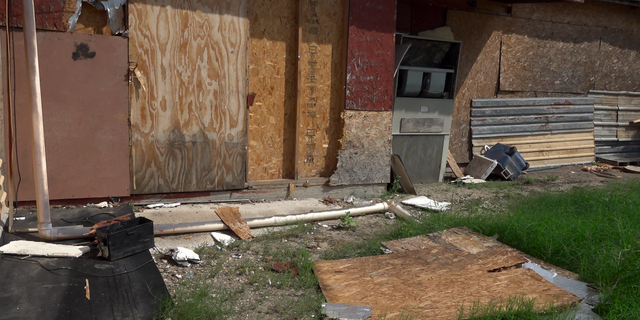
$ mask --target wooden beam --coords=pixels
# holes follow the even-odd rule
[[[454,174],[457,178],[460,178],[464,176],[463,172],[462,172],[457,163],[450,150],[448,150],[447,158],[447,162],[449,166],[452,170]]]

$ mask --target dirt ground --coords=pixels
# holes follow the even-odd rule
[[[309,223],[305,232],[300,233],[291,238],[277,237],[262,240],[263,244],[244,246],[237,246],[232,249],[219,249],[203,251],[204,263],[185,268],[177,265],[160,254],[156,254],[157,265],[171,294],[174,295],[180,283],[192,278],[202,277],[215,269],[219,271],[213,279],[202,280],[217,288],[238,289],[239,296],[230,313],[223,319],[318,319],[310,313],[291,317],[291,313],[283,313],[287,307],[282,304],[286,299],[297,299],[309,294],[302,289],[295,289],[285,286],[270,285],[274,278],[255,280],[256,273],[262,275],[268,259],[265,255],[265,244],[270,247],[293,247],[306,249],[313,261],[320,260],[326,250],[336,248],[376,233],[394,222],[382,212],[353,218],[358,227],[352,230],[336,228],[340,221],[333,220]],[[525,198],[529,194],[546,191],[565,191],[573,187],[598,186],[615,179],[600,177],[588,172],[582,171],[582,164],[529,172],[522,175],[514,182],[499,181],[489,182],[487,186],[466,186],[456,185],[450,182],[419,185],[415,186],[419,195],[424,195],[435,200],[451,202],[454,208],[472,202],[482,205],[486,201],[502,198],[510,192],[515,192]],[[608,171],[625,179],[638,178],[639,174],[625,172],[613,169]],[[419,215],[425,213],[405,206],[412,214]],[[410,197],[403,194],[390,197],[399,200]],[[273,229],[276,234],[286,232],[281,229]],[[373,197],[365,200],[381,201],[381,199]],[[338,204],[349,205],[343,203],[338,198]],[[261,240],[243,240],[259,242]]]

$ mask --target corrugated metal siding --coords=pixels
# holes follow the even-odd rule
[[[594,116],[596,152],[596,157],[600,160],[628,158],[635,158],[640,156],[640,124],[630,124],[630,122],[640,119],[640,92],[591,91],[588,96],[594,98]]]
[[[472,99],[471,126],[473,153],[478,154],[485,145],[492,145],[499,142],[516,146],[523,157],[533,166],[540,166],[560,164],[581,163],[593,161],[595,155],[594,132],[594,99],[587,97],[577,98],[536,98],[514,99]]]

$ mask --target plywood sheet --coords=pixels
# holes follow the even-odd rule
[[[215,210],[215,212],[225,225],[227,225],[239,238],[244,239],[248,239],[253,237],[249,227],[244,219],[243,220],[239,211],[239,207],[221,207]]]
[[[459,65],[454,110],[449,148],[458,163],[466,163],[470,161],[469,138],[469,123],[471,99],[480,98],[494,98],[498,88],[501,38],[506,21],[504,17],[492,15],[470,13],[461,11],[449,10],[447,17],[447,26],[451,27],[456,40],[462,41],[463,45]]]
[[[129,143],[127,69],[127,39],[119,37],[51,32],[37,32],[40,64],[40,71],[50,199],[92,198],[129,195]],[[18,161],[22,178],[18,194],[20,200],[34,200],[35,196],[32,163],[31,138],[31,119],[29,108],[24,54],[17,54],[24,48],[22,31],[13,33],[15,53],[15,99]],[[5,35],[2,31],[2,42]]]
[[[514,17],[535,20],[547,21],[564,24],[569,24],[632,31],[640,32],[640,11],[622,5],[600,1],[587,0],[583,3],[558,2],[546,3],[513,3],[511,15]]]
[[[372,306],[375,319],[395,319],[402,315],[420,319],[456,319],[462,307],[469,308],[475,303],[485,304],[491,302],[505,301],[514,296],[525,296],[529,298],[535,298],[536,308],[540,310],[551,305],[569,305],[580,300],[577,297],[559,288],[545,280],[532,270],[516,268],[527,261],[512,249],[488,249],[474,254],[458,250],[451,251],[443,247],[438,246],[427,250],[416,250],[371,257],[343,260],[316,262],[313,267],[328,303],[341,303]]]
[[[618,91],[640,91],[640,37],[638,32],[632,31],[605,30],[602,35],[602,40],[599,53],[595,57],[602,61],[598,68],[595,85],[595,89],[599,90]]]
[[[294,178],[295,162],[297,87],[297,69],[298,31],[297,18],[299,9],[297,0],[258,0],[250,2],[250,46],[249,91],[255,95],[253,105],[249,107],[248,162],[248,181],[273,179]]]
[[[137,66],[130,86],[131,108],[132,194],[236,189],[244,187],[246,159],[246,104],[248,91],[249,25],[247,16],[248,0],[232,1],[217,0],[204,2],[173,0],[134,0],[129,3],[129,51],[131,64]]]
[[[349,5],[349,20],[347,66],[346,95],[346,110],[391,110],[393,103],[393,87],[395,35],[395,19],[396,1],[380,0],[350,0]]]
[[[597,28],[519,19],[511,19],[513,33],[504,34],[502,41],[500,72],[500,89],[508,91],[536,91],[586,93],[595,87],[595,75],[599,66],[599,59],[593,58],[598,55],[600,44],[601,29]],[[549,59],[540,59],[547,56]]]
[[[299,77],[297,151],[296,178],[319,177],[329,177],[334,171],[337,164],[337,156],[342,130],[341,114],[344,106],[344,78],[346,43],[345,38],[347,0],[328,0],[326,1],[300,1],[299,6],[300,35],[299,50]]]
[[[389,183],[390,175],[390,167],[392,120],[392,112],[358,111],[346,110],[344,114],[344,137],[342,141],[342,149],[340,150],[338,166],[330,181],[331,185],[369,184],[384,183]]]

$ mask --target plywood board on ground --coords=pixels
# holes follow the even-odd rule
[[[392,112],[358,111],[345,110],[344,115],[344,136],[342,142],[342,147],[339,153],[339,161],[336,171],[331,177],[331,185],[370,184],[389,183],[390,175],[390,167],[392,120]]]
[[[297,26],[298,0],[283,1],[279,0],[257,0],[250,2],[250,38],[249,92],[256,95],[253,104],[249,107],[248,134],[248,181],[273,179],[294,178],[296,137],[297,76],[298,24]]]
[[[130,88],[131,120],[132,194],[198,191],[244,188],[246,155],[246,111],[248,88],[249,33],[248,12],[248,0],[232,1],[216,0],[204,2],[173,0],[135,0],[129,2],[129,62],[136,68]]]
[[[298,112],[296,178],[317,177],[328,177],[335,171],[340,138],[342,134],[342,122],[341,115],[344,105],[344,79],[346,44],[346,17],[348,0],[330,0],[326,1],[299,1],[300,40],[298,50],[299,59],[298,98]]]
[[[239,207],[221,207],[215,210],[215,212],[225,225],[227,225],[239,238],[244,239],[248,239],[253,237],[249,227],[244,219],[243,220],[239,211]]]
[[[503,31],[507,22],[505,18],[500,16],[448,10],[447,17],[447,24],[451,29],[456,40],[462,41],[463,47],[461,54],[457,78],[455,101],[452,123],[451,137],[449,147],[457,162],[466,164],[471,158],[469,151],[469,120],[471,99],[480,98],[493,98],[498,88],[501,40]]]
[[[413,250],[379,256],[342,260],[316,262],[313,267],[327,301],[331,303],[341,303],[372,306],[374,316],[379,318],[393,319],[402,315],[420,319],[457,319],[461,308],[469,308],[475,303],[486,303],[506,300],[510,297],[519,296],[534,298],[538,310],[550,305],[571,305],[580,299],[545,280],[532,270],[517,268],[527,261],[516,250],[501,248],[486,248],[479,244],[474,244],[472,248],[467,245],[468,251],[458,249],[449,241],[448,245],[426,243],[426,249]],[[459,239],[463,242],[472,243],[466,239]]]
[[[516,19],[512,19],[514,33],[504,34],[502,41],[500,68],[500,89],[510,91],[537,91],[586,93],[596,85],[594,75],[598,69],[598,59],[593,58],[599,54],[601,29],[582,26]],[[538,59],[542,56],[550,59]]]

